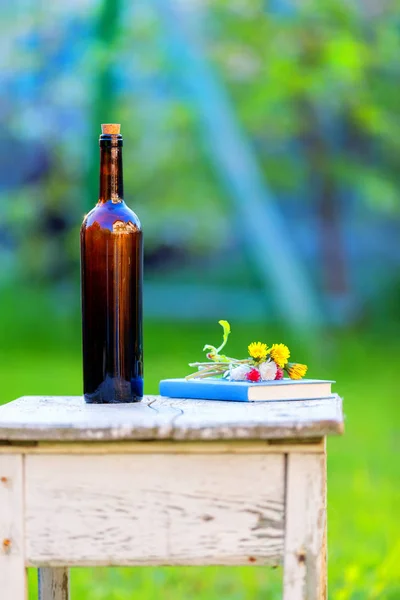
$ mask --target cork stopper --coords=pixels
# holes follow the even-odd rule
[[[121,134],[120,133],[120,124],[101,124],[102,134],[115,135]]]

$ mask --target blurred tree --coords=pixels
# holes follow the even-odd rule
[[[21,275],[15,265],[25,264],[25,275],[36,273],[35,280],[50,281],[63,269],[69,278],[71,259],[78,265],[77,230],[84,210],[91,207],[97,196],[98,138],[100,121],[121,120],[124,127],[126,189],[136,196],[127,199],[137,210],[145,224],[147,252],[159,278],[171,279],[172,270],[160,269],[160,257],[167,253],[169,264],[194,281],[199,268],[207,267],[215,282],[239,282],[243,286],[257,284],[235,233],[225,191],[216,175],[211,155],[198,139],[199,114],[182,82],[183,63],[178,53],[171,59],[162,19],[158,16],[155,3],[94,2],[90,0],[70,6],[62,2],[22,13],[11,5],[5,9],[6,32],[2,39],[5,92],[1,99],[4,132],[26,149],[44,147],[51,158],[51,174],[37,170],[38,152],[16,152],[15,169],[4,169],[0,197],[5,208],[0,240],[3,263],[2,277]],[[352,298],[357,310],[365,295],[378,296],[383,279],[394,278],[398,266],[400,118],[397,89],[400,72],[400,8],[396,0],[376,4],[373,13],[361,4],[339,0],[275,1],[253,0],[215,0],[211,3],[190,3],[205,52],[234,108],[234,115],[280,209],[294,247],[305,259],[328,300]],[[37,248],[53,248],[55,236],[57,259],[40,261]],[[35,173],[35,178],[13,178],[15,173]],[[2,165],[8,164],[6,143],[3,147]],[[62,218],[65,229],[54,234]],[[78,131],[84,144],[75,144]],[[68,205],[68,218],[59,214]],[[30,231],[24,236],[21,223]],[[81,200],[85,187],[86,204]]]
[[[117,113],[117,96],[118,81],[116,77],[116,70],[118,58],[117,51],[122,18],[122,0],[102,0],[99,5],[97,11],[92,51],[92,67],[95,73],[92,95],[93,101],[90,108],[90,120],[89,141],[91,150],[87,173],[86,200],[86,210],[89,211],[97,201],[99,182],[99,152],[97,140],[100,134],[100,123],[118,122]]]
[[[296,327],[315,326],[321,322],[319,308],[313,287],[307,276],[303,262],[298,256],[287,235],[285,226],[275,200],[262,177],[256,158],[251,146],[238,125],[230,101],[206,61],[196,31],[196,19],[190,19],[190,12],[172,1],[160,0],[156,3],[165,25],[172,57],[179,56],[183,73],[182,79],[192,94],[193,101],[198,108],[200,128],[209,154],[232,202],[240,226],[236,229],[237,236],[242,237],[266,293],[274,297],[276,313]],[[277,246],[281,250],[276,253]]]
[[[399,19],[399,6],[397,2],[386,2],[371,16],[361,5],[338,0],[311,1],[302,3],[285,3],[286,11],[270,10],[271,5],[255,0],[251,0],[245,5],[239,1],[231,3],[231,11],[222,0],[215,2],[210,9],[210,35],[213,56],[222,76],[235,99],[239,117],[254,141],[271,187],[280,196],[292,196],[301,201],[305,212],[312,208],[319,222],[320,274],[328,295],[340,297],[349,291],[348,254],[344,234],[344,222],[349,216],[348,204],[364,206],[379,212],[399,215],[398,197],[400,140],[399,122],[400,104],[397,100],[397,84],[400,74],[400,65],[396,58],[400,50]]]

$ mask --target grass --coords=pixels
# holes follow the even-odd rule
[[[384,355],[388,360],[377,359],[379,339],[369,332],[335,333],[326,334],[317,342],[313,352],[308,342],[300,340],[290,333],[271,328],[233,324],[233,334],[229,344],[229,353],[242,354],[247,343],[253,339],[280,340],[290,342],[293,357],[311,364],[310,376],[335,378],[338,382],[336,388],[345,399],[346,431],[343,437],[328,440],[328,470],[329,566],[330,598],[337,600],[397,600],[400,596],[400,540],[398,524],[399,492],[399,462],[396,456],[396,419],[399,415],[395,366],[400,362],[400,343],[394,335],[392,341],[385,340]],[[160,598],[179,600],[192,596],[204,600],[216,600],[225,597],[232,599],[274,600],[280,598],[281,571],[258,567],[224,568],[194,568],[72,569],[72,597],[76,600],[126,600],[138,597],[148,600]],[[0,350],[1,403],[24,394],[79,394],[81,390],[81,370],[79,324],[60,318],[54,323],[32,319],[26,309],[20,320],[3,321],[0,333],[8,345]],[[155,393],[159,379],[168,375],[179,376],[187,372],[187,363],[200,357],[203,343],[218,343],[219,332],[214,325],[158,323],[147,323],[145,328],[146,392]],[[30,578],[31,599],[36,600],[36,573],[31,569]],[[47,313],[37,300],[30,314]]]

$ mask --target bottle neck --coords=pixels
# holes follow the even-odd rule
[[[100,139],[100,185],[99,202],[104,203],[110,200],[113,202],[119,202],[123,201],[123,177],[122,154],[122,144],[117,143],[117,140],[104,140]]]

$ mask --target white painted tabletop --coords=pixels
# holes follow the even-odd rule
[[[200,400],[186,400],[146,395],[141,403],[108,405],[85,404],[82,396],[25,396],[0,407],[0,444],[12,441],[88,441],[149,440],[255,440],[299,438],[312,438],[343,433],[342,399],[337,395],[328,398],[308,400],[265,402],[235,402]]]

